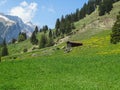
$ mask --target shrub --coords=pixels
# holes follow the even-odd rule
[[[27,48],[24,48],[23,51],[24,53],[28,51]]]

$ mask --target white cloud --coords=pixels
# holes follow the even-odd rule
[[[32,20],[36,12],[38,4],[37,6],[37,3],[34,2],[30,3],[30,4],[25,1],[24,1],[20,3],[21,4],[17,6],[12,8],[9,13],[11,15],[17,16],[21,18],[24,22],[28,22]]]
[[[56,12],[54,8],[52,7],[54,6],[47,7],[43,5],[41,8],[44,12],[45,11],[52,13],[55,13]]]
[[[7,4],[7,0],[0,0],[0,6],[4,5],[6,2]]]
[[[22,1],[24,2],[20,3],[21,6],[28,6],[28,3],[26,1]]]

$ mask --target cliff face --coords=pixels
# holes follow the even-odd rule
[[[26,33],[28,37],[30,37],[32,32],[33,32],[34,27],[33,27],[29,25],[24,23],[19,17],[15,16],[6,15],[0,14],[0,43],[2,43],[3,39],[6,39],[7,42],[9,42],[13,39],[17,39],[18,36],[20,32],[25,32]]]

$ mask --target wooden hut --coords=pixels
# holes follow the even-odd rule
[[[73,41],[75,42],[71,41],[67,41],[66,44],[67,44],[66,51],[66,52],[70,52],[72,50],[72,46],[73,47],[83,46],[83,43],[77,42]]]

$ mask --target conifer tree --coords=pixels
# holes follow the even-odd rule
[[[45,34],[42,34],[40,39],[39,46],[40,50],[42,48],[45,48],[47,43],[47,38]]]
[[[3,41],[3,45],[2,49],[1,56],[7,56],[9,54],[8,51],[7,45],[5,39]]]
[[[41,27],[39,31],[42,32],[43,31],[43,27],[42,29]]]
[[[53,31],[53,39],[57,38],[56,37],[55,31]]]
[[[102,0],[95,0],[95,4],[98,5],[100,4]]]
[[[47,44],[48,48],[49,46],[53,46],[54,45],[54,41],[52,37],[50,38],[48,38]]]
[[[86,7],[87,9],[86,10],[88,15],[90,15],[95,9],[95,1],[93,0],[89,0],[87,6]]]
[[[48,41],[47,44],[48,48],[50,46],[52,46],[54,45],[54,41],[53,36],[54,38],[52,30],[50,28],[49,33],[49,37],[47,41]]]
[[[113,8],[113,4],[112,0],[104,0],[100,3],[99,8],[99,16],[101,16],[105,14],[105,13],[109,13],[112,9]]]
[[[26,33],[22,32],[22,34],[20,31],[18,38],[18,42],[19,42],[23,41],[27,39],[27,37]]]
[[[113,4],[112,0],[104,0],[104,3],[106,7],[105,6],[106,12],[107,13],[108,13],[112,10],[113,6]]]
[[[60,28],[60,20],[58,18],[56,22],[55,28],[58,29]]]
[[[119,14],[117,17],[116,23],[115,21],[113,28],[112,29],[111,39],[111,43],[116,44],[119,42],[120,42],[120,11]]]
[[[13,45],[17,40],[13,38],[11,42]]]
[[[36,35],[38,32],[38,27],[36,25],[35,30]]]
[[[79,9],[76,9],[75,18],[75,22],[78,21],[79,21]],[[70,20],[69,19],[69,21],[70,21]]]
[[[99,6],[99,16],[101,16],[105,14],[105,6],[103,2],[101,2]]]
[[[75,27],[74,23],[71,23],[71,28],[74,29],[75,29]]]
[[[56,36],[59,36],[60,34],[60,30],[59,32],[60,26],[60,21],[61,20],[57,19],[55,27],[56,31],[55,35],[56,33]]]
[[[48,30],[48,26],[46,25],[44,26],[43,27],[43,31],[45,34]]]
[[[61,18],[60,28],[60,32],[63,34],[65,34],[65,19],[63,15]]]
[[[38,43],[38,39],[36,37],[35,31],[34,31],[31,36],[30,38],[30,42],[34,45],[37,45]]]
[[[70,25],[72,25],[70,21],[68,19],[65,24],[65,33],[67,34],[71,32],[72,30],[72,26]]]
[[[52,38],[53,36],[51,28],[49,31],[49,38]]]

